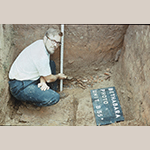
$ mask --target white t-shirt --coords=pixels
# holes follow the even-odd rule
[[[50,55],[47,51],[43,42],[43,40],[38,40],[36,41],[27,47],[21,52],[12,65],[9,74],[9,79],[24,80],[36,80],[42,76],[47,76],[51,74],[51,70],[49,65],[50,59]]]

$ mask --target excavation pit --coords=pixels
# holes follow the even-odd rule
[[[150,72],[149,65],[150,31],[149,25],[65,25],[64,61],[64,72],[69,78],[63,82],[63,92],[69,96],[63,98],[56,105],[52,106],[39,108],[29,104],[23,104],[16,100],[10,95],[8,83],[8,73],[12,63],[20,52],[28,45],[36,40],[41,39],[46,29],[52,26],[60,28],[60,25],[1,25],[1,45],[0,49],[2,53],[1,66],[1,94],[0,108],[1,114],[1,125],[47,126],[96,126],[96,123],[91,99],[90,90],[111,87],[115,87],[118,95],[123,114],[125,120],[121,122],[111,124],[106,126],[145,126],[150,124],[150,113],[149,109],[150,105],[149,98],[149,82]],[[57,68],[57,72],[59,72],[60,56],[59,50],[50,58],[55,61]]]

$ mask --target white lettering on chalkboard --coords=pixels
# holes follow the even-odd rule
[[[93,94],[95,101],[96,102],[100,101],[98,97],[98,95],[97,90],[93,90]],[[102,117],[103,116],[102,111],[103,110],[97,110],[96,113],[97,113],[97,117]],[[96,109],[100,109],[101,107],[102,106],[98,105],[97,104]],[[103,118],[99,118],[102,120],[103,120]],[[105,98],[106,100],[106,97]]]
[[[116,97],[116,92],[115,94],[114,88],[108,88],[108,92],[109,92],[112,103],[114,110],[116,118],[118,118],[122,115],[119,114],[121,113],[119,109]],[[102,98],[103,104],[108,104],[108,100],[105,89],[100,89],[101,96]],[[97,111],[96,112],[98,118],[99,116],[101,120],[104,120],[103,115],[103,114],[102,110],[98,110],[99,109],[101,109],[101,106],[100,105],[96,105],[98,106],[94,106],[96,107]],[[97,90],[93,90],[93,95],[95,100],[93,101],[98,102],[100,101],[100,100],[98,96]]]
[[[107,96],[106,95],[102,95],[102,98],[107,98]]]
[[[100,109],[102,107],[99,105],[95,107],[97,108],[95,109]]]
[[[105,92],[105,89],[102,89],[100,90]]]
[[[120,113],[120,110],[116,110],[118,111],[115,111],[115,113]]]
[[[102,113],[102,110],[97,110],[98,115],[100,113]]]
[[[110,94],[115,92],[113,92],[113,91],[109,91]]]
[[[94,100],[97,102],[100,100],[98,99]]]
[[[105,90],[106,89],[101,89],[101,93],[103,102],[104,104],[108,104],[108,101],[107,96]]]
[[[112,96],[112,97],[116,95],[114,94],[109,95]]]
[[[117,101],[113,100],[111,101],[114,103]]]
[[[98,98],[97,91],[98,90],[93,90],[93,92],[94,98]]]
[[[103,114],[99,114],[96,116],[101,117],[103,116]]]
[[[113,88],[109,88],[107,89],[111,91],[112,90],[113,92]]]
[[[102,103],[107,104],[108,104],[108,101],[105,101]]]
[[[114,107],[115,110],[120,109],[118,107]]]
[[[116,113],[116,118],[119,118],[121,116],[117,114]]]
[[[116,118],[118,118],[122,115],[118,114],[120,113],[120,110],[117,110],[120,108],[115,106],[118,106],[118,103],[116,101],[116,96],[113,88],[108,88],[111,99],[114,107],[115,113]]]
[[[111,97],[112,101],[113,100],[117,99],[115,97]]]
[[[97,115],[98,117],[102,117],[103,116],[102,111],[103,110],[97,110]]]
[[[113,106],[118,106],[118,103],[113,103]]]

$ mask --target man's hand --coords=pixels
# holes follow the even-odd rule
[[[60,80],[61,79],[66,79],[67,77],[67,76],[61,73],[58,74]]]
[[[50,90],[48,89],[50,88],[46,83],[42,82],[44,83],[39,83],[38,86],[42,91]]]

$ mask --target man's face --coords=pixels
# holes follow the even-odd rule
[[[53,54],[58,47],[60,46],[59,43],[61,39],[62,38],[58,35],[54,36],[52,35],[47,36],[49,37],[47,40],[46,45],[47,49],[51,55],[52,54]]]

